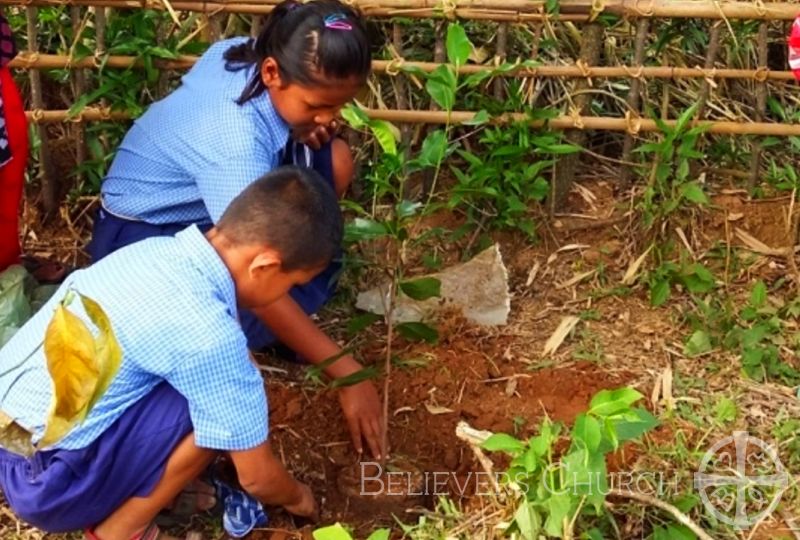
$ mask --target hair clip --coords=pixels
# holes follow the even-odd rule
[[[347,17],[344,13],[339,12],[329,15],[324,18],[324,25],[326,28],[338,30],[351,31],[353,28],[351,24],[346,21]]]
[[[301,7],[302,4],[298,2],[291,2],[287,7],[287,11],[293,11],[300,7]]]

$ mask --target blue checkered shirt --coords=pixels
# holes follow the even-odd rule
[[[164,380],[186,397],[197,444],[202,447],[224,450],[241,450],[254,447],[266,440],[268,419],[267,401],[261,374],[250,358],[245,337],[237,320],[237,308],[233,280],[221,259],[196,226],[191,226],[174,237],[151,238],[119,250],[90,267],[71,274],[55,295],[0,351],[0,409],[34,434],[37,441],[42,435],[52,396],[51,383],[41,343],[56,305],[70,287],[96,300],[108,315],[123,352],[120,370],[105,394],[83,422],[55,446],[74,450],[88,446],[130,407]],[[92,326],[76,298],[68,308]]]
[[[217,222],[231,201],[253,181],[278,166],[289,137],[289,126],[276,112],[266,92],[240,106],[235,103],[253,74],[255,67],[233,72],[225,70],[224,52],[231,46],[242,42],[247,38],[234,38],[214,44],[183,78],[181,86],[164,99],[151,105],[145,114],[135,121],[119,148],[102,187],[103,206],[110,212],[121,217],[157,224],[190,223],[207,224]]]

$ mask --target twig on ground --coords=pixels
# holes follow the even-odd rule
[[[668,513],[673,517],[681,524],[689,528],[696,536],[702,540],[715,540],[701,528],[690,518],[673,505],[651,496],[644,494],[626,490],[612,489],[607,494],[612,497],[623,498],[633,500],[651,506],[658,508]]]

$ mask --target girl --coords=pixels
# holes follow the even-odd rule
[[[139,118],[125,136],[102,188],[102,202],[89,250],[95,262],[123,246],[150,236],[171,235],[193,223],[206,230],[216,223],[224,209],[254,179],[285,162],[310,165],[328,179],[340,196],[347,188],[353,173],[352,158],[344,142],[328,140],[339,110],[363,88],[370,70],[369,42],[360,15],[337,0],[317,0],[309,3],[283,2],[272,11],[257,39],[235,38],[214,44],[182,80],[182,85]],[[295,287],[285,298],[266,308],[239,314],[252,351],[280,341],[313,364],[342,353],[337,345],[315,326],[310,316],[330,297],[336,266],[330,267],[307,286]],[[373,454],[379,455],[380,407],[375,387],[369,382],[342,389],[340,399],[356,449],[360,452],[365,438]],[[352,356],[344,356],[325,372],[333,378],[348,376],[362,368]],[[292,139],[322,144],[318,151],[297,151]]]

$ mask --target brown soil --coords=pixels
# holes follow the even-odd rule
[[[427,475],[422,492],[447,494],[457,500],[472,495],[476,487],[472,474],[480,471],[470,450],[455,434],[456,423],[463,419],[476,428],[498,432],[517,433],[520,438],[532,435],[539,420],[546,414],[553,420],[569,423],[586,408],[591,397],[600,389],[621,386],[630,378],[624,372],[608,373],[598,366],[586,362],[531,371],[517,361],[504,358],[505,345],[502,339],[480,342],[453,336],[436,348],[410,347],[401,354],[406,359],[424,357],[430,359],[425,367],[410,369],[396,368],[392,377],[390,440],[392,456],[411,462],[404,470],[416,468]],[[374,466],[367,463],[360,465],[353,450],[333,391],[311,391],[302,385],[272,377],[268,384],[273,444],[294,474],[313,485],[322,504],[322,519],[324,523],[344,522],[368,529],[376,524],[390,524],[392,513],[403,519],[403,510],[432,501],[432,497],[418,497],[420,479],[413,478],[411,496],[401,490],[398,497],[387,497],[376,503],[375,497],[360,497],[353,487],[354,468],[362,467],[367,478],[376,476]],[[273,525],[289,518],[273,510]],[[413,475],[401,475],[401,482],[407,482]],[[349,486],[342,490],[343,473]],[[364,490],[373,491],[368,482]]]

